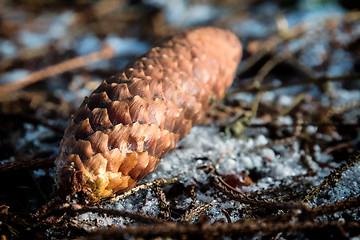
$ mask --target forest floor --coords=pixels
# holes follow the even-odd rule
[[[123,0],[75,1],[70,4],[64,1],[22,0],[15,1],[2,0],[0,6],[0,239],[61,239],[65,238],[104,239],[126,238],[223,239],[227,237],[237,239],[359,239],[360,231],[360,12],[349,8],[346,1],[324,3],[320,1],[243,1],[195,1],[175,0],[127,1]],[[204,125],[194,127],[189,135],[179,142],[178,147],[163,158],[157,170],[145,177],[140,184],[131,191],[106,200],[96,205],[70,203],[57,205],[53,198],[54,164],[62,136],[71,116],[82,102],[103,80],[117,73],[128,63],[167,36],[188,28],[208,25],[228,29],[235,33],[243,44],[243,57],[232,86],[227,92],[224,100],[211,110]]]

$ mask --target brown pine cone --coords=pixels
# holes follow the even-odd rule
[[[154,48],[123,69],[119,75],[106,80],[84,101],[66,129],[59,150],[60,154],[56,161],[56,194],[62,198],[69,200],[77,193],[85,199],[92,202],[132,188],[146,175],[156,168],[162,156],[176,147],[177,141],[188,134],[193,124],[201,123],[211,102],[221,99],[225,91],[232,83],[238,63],[241,57],[242,47],[236,36],[228,31],[210,27],[185,31],[173,37]]]

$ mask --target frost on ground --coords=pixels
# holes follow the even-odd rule
[[[202,126],[195,126],[187,137],[180,141],[176,149],[164,157],[156,170],[144,178],[140,184],[150,183],[161,178],[169,179],[178,178],[165,186],[142,189],[120,200],[117,196],[78,214],[75,212],[90,206],[75,205],[63,212],[60,217],[54,216],[34,227],[30,224],[23,227],[38,235],[38,226],[42,226],[46,236],[76,237],[88,231],[132,229],[139,226],[138,234],[143,233],[139,222],[156,223],[160,219],[169,232],[160,236],[165,237],[179,230],[166,223],[190,223],[194,226],[234,228],[245,236],[275,238],[301,238],[323,236],[326,228],[331,236],[348,237],[352,226],[338,224],[354,224],[359,222],[360,173],[359,156],[360,134],[359,129],[360,109],[359,59],[360,19],[358,12],[348,12],[333,2],[327,5],[315,6],[319,1],[301,1],[295,10],[284,11],[275,1],[256,4],[244,14],[241,6],[182,0],[150,0],[141,5],[107,8],[101,1],[93,6],[91,14],[69,10],[52,13],[46,11],[38,15],[12,8],[2,19],[14,33],[7,35],[4,31],[0,37],[0,71],[0,86],[22,80],[32,72],[110,46],[114,51],[114,58],[102,61],[52,77],[13,94],[5,101],[0,103],[1,116],[0,132],[1,172],[2,192],[0,196],[0,218],[5,215],[7,205],[12,209],[34,212],[50,200],[54,170],[52,161],[56,157],[58,145],[70,116],[81,103],[104,79],[115,74],[137,55],[144,53],[159,39],[188,27],[212,25],[232,30],[244,45],[244,57],[233,85],[226,99],[210,113],[207,123]],[[41,160],[42,156],[51,160],[39,170],[29,170],[33,163],[20,160]],[[4,229],[1,220],[14,228],[18,225],[0,219],[0,231]],[[319,230],[319,235],[313,235],[306,230]],[[345,235],[335,235],[345,227]],[[282,235],[288,231],[298,235]],[[302,208],[306,201],[309,209]],[[129,216],[127,212],[139,214]]]
[[[165,156],[155,172],[148,175],[142,182],[150,182],[160,178],[171,178],[179,176],[179,181],[175,188],[168,185],[165,189],[166,194],[171,195],[173,190],[179,187],[183,193],[166,203],[181,212],[185,212],[194,199],[188,192],[189,187],[195,186],[196,192],[196,206],[207,205],[206,212],[213,223],[229,216],[232,222],[240,221],[245,215],[240,212],[247,207],[239,201],[229,200],[225,201],[218,189],[214,188],[209,179],[209,166],[218,175],[231,182],[227,176],[237,176],[237,181],[244,176],[254,179],[254,184],[238,186],[232,182],[233,186],[239,191],[248,194],[270,190],[274,188],[280,188],[285,185],[292,186],[295,180],[309,174],[309,170],[316,174],[307,176],[308,187],[316,186],[346,159],[335,160],[330,151],[324,151],[316,142],[309,146],[312,155],[307,155],[300,141],[295,139],[281,144],[273,144],[274,140],[269,137],[272,133],[266,127],[248,128],[240,138],[234,138],[227,136],[219,126],[195,126],[189,135],[179,143],[177,149]],[[313,77],[325,75],[336,76],[347,74],[352,71],[353,55],[340,47],[329,52],[330,43],[328,41],[329,37],[323,28],[324,24],[313,24],[311,16],[308,21],[304,21],[301,26],[305,28],[306,33],[298,38],[279,46],[279,50],[294,52],[299,52],[299,63],[306,68],[310,69],[324,64],[324,54],[329,59],[341,59],[340,63],[332,62],[326,67],[321,67]],[[305,94],[303,110],[312,113],[317,109],[313,102],[336,107],[360,100],[360,91],[356,89],[345,89],[341,83],[331,84],[331,95],[319,93],[319,89],[314,88],[307,90],[302,86],[276,90],[263,94],[262,101],[284,108],[291,106],[300,92]],[[357,163],[346,171],[334,187],[319,195],[312,202],[311,206],[319,206],[325,203],[332,203],[360,195],[358,176],[360,172]],[[158,197],[151,188],[111,204],[106,204],[102,207],[139,212],[156,217],[162,211]],[[328,141],[333,138],[342,139],[337,133],[323,133],[316,124],[305,124],[302,131],[308,137]],[[277,116],[276,123],[286,129],[287,134],[295,132],[296,120],[293,115]],[[250,104],[254,101],[255,95],[247,93],[232,95],[232,100],[240,100]],[[360,115],[358,111],[343,112],[347,116],[347,121],[356,124]],[[360,37],[360,33],[354,31],[347,37],[342,34],[341,42]],[[252,124],[264,124],[268,121],[259,116],[252,119]],[[120,225],[130,222],[115,219],[111,224]],[[293,192],[302,191],[302,186],[294,184]],[[325,14],[322,18],[316,20],[322,22],[329,21],[329,16]],[[339,13],[333,21],[338,21],[344,16]],[[172,216],[172,220],[179,220],[179,215]],[[87,217],[94,218],[93,214],[89,213]],[[228,216],[224,214],[223,210],[227,210]],[[315,54],[318,58],[310,57]],[[82,215],[82,220],[87,219]]]

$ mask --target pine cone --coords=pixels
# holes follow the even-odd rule
[[[77,197],[81,196],[88,201],[95,201],[132,188],[146,175],[156,168],[162,156],[176,147],[177,141],[188,134],[192,126],[202,122],[212,102],[221,99],[225,91],[232,83],[242,50],[241,45],[235,35],[228,31],[210,27],[185,31],[175,36],[155,47],[122,70],[120,74],[104,81],[82,104],[65,131],[59,150],[60,154],[56,161],[56,183],[55,192],[63,199],[70,200],[77,193]]]

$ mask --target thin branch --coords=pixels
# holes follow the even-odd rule
[[[280,116],[284,116],[288,114],[297,106],[302,102],[305,97],[305,95],[304,94],[300,94],[296,96],[291,105],[288,106],[281,111],[276,118],[279,118]]]
[[[179,177],[177,175],[176,177],[168,179],[164,178],[157,179],[151,182],[148,182],[141,185],[139,185],[126,192],[122,193],[122,194],[108,200],[111,203],[118,201],[125,198],[130,195],[131,195],[141,190],[146,189],[157,187],[157,186],[161,187],[175,183],[178,181],[179,181]]]
[[[349,111],[354,109],[358,107],[360,107],[360,100],[356,100],[348,102],[340,106],[332,106],[330,110],[329,111],[329,115],[331,116],[337,114],[342,114]]]
[[[359,208],[360,204],[360,196],[355,197],[353,196],[349,198],[340,202],[337,202],[323,205],[323,206],[313,208],[311,211],[314,212],[316,216],[324,215],[329,214],[333,214],[337,212],[353,209],[351,208]]]
[[[339,76],[331,77],[324,76],[317,78],[302,79],[298,81],[288,82],[283,82],[283,84],[279,86],[268,85],[262,86],[258,88],[250,87],[252,88],[239,89],[231,91],[230,91],[225,95],[230,96],[238,93],[255,92],[261,92],[272,91],[278,89],[295,86],[300,85],[321,85],[327,82],[342,82],[349,81],[360,80],[360,73],[354,73],[352,74]]]
[[[292,137],[288,137],[272,141],[266,144],[257,146],[253,148],[248,151],[250,153],[256,152],[263,149],[278,145],[282,145],[290,143],[296,141],[297,137],[298,136],[290,136]]]
[[[111,239],[118,238],[122,236],[146,237],[155,236],[177,237],[182,236],[196,236],[197,238],[201,238],[201,236],[207,236],[206,239],[215,239],[226,236],[251,236],[251,235],[261,231],[263,235],[281,232],[291,232],[309,230],[317,230],[327,228],[332,228],[336,230],[340,227],[350,230],[359,230],[360,224],[356,222],[339,222],[335,221],[327,222],[329,221],[319,222],[310,221],[298,222],[281,222],[283,221],[273,222],[259,221],[255,222],[251,221],[246,222],[232,223],[220,223],[211,225],[179,224],[172,223],[148,225],[131,226],[124,228],[116,228],[97,231],[86,237],[86,239],[96,239],[101,236],[101,239]]]
[[[269,73],[272,70],[278,65],[286,60],[288,57],[287,55],[283,56],[284,55],[275,54],[275,56],[274,56],[263,65],[259,70],[255,76],[253,80],[253,85],[255,88],[259,88],[261,85],[264,79]]]
[[[169,220],[171,215],[170,207],[169,206],[167,202],[166,196],[163,190],[158,186],[155,187],[155,192],[158,199],[159,204],[160,214],[163,219]]]
[[[143,223],[158,223],[163,222],[163,220],[153,217],[147,215],[143,215],[138,213],[131,212],[124,210],[109,209],[105,208],[93,207],[82,207],[82,206],[75,208],[71,205],[67,207],[54,208],[45,213],[46,214],[41,215],[40,219],[45,220],[53,216],[62,216],[66,215],[71,216],[77,216],[86,213],[90,213],[105,214],[116,217],[123,217],[130,218]]]
[[[336,184],[341,178],[342,177],[342,173],[344,172],[353,166],[358,162],[360,161],[360,154],[353,159],[348,160],[346,163],[337,168],[333,171],[326,177],[325,177],[324,181],[317,186],[313,187],[304,198],[303,202],[308,202],[318,195],[321,191],[325,190],[328,186],[332,186]]]
[[[240,192],[231,186],[226,183],[221,177],[217,176],[212,176],[212,182],[216,188],[217,188],[222,192],[233,199],[238,201],[244,204],[246,204],[258,207],[262,207],[268,209],[273,209],[294,210],[298,210],[296,209],[303,210],[308,209],[307,205],[305,203],[289,201],[285,202],[280,202],[275,200],[269,199],[254,199],[241,192]]]
[[[29,85],[45,79],[52,76],[85,66],[95,62],[114,57],[115,53],[113,49],[109,46],[106,47],[99,51],[83,56],[78,57],[50,66],[38,71],[32,73],[28,75],[24,78],[17,81],[0,86],[0,97],[13,91],[15,91],[25,87]]]
[[[231,217],[229,213],[226,209],[222,209],[222,211],[224,214],[226,218],[228,223],[232,223]]]
[[[203,203],[194,208],[190,209],[187,211],[185,213],[182,217],[181,220],[183,222],[192,222],[190,221],[194,218],[198,218],[200,215],[202,213],[207,210],[213,206],[213,203]]]
[[[54,164],[55,158],[28,158],[30,159],[18,160],[17,160],[13,162],[9,162],[1,164],[0,165],[0,173],[3,172],[10,172],[22,170],[26,170],[33,169],[33,170],[41,168],[47,168],[55,165]]]

